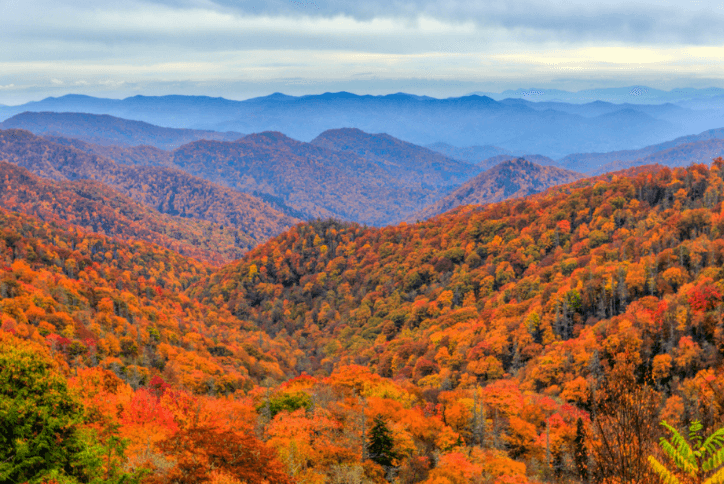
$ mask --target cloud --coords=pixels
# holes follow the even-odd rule
[[[581,88],[595,87],[589,83],[616,80],[632,84],[655,82],[657,87],[691,84],[724,79],[724,8],[713,2],[683,3],[665,0],[654,5],[633,1],[594,2],[579,0],[551,1],[381,0],[358,1],[302,0],[131,0],[124,2],[77,0],[0,0],[0,53],[0,85],[14,85],[11,92],[93,92],[134,93],[148,89],[212,90],[218,95],[230,95],[216,86],[238,86],[255,90],[262,85],[311,91],[367,85],[378,91],[388,81],[391,90],[404,90],[405,79],[411,87],[432,86],[438,91],[445,82],[459,95],[467,90],[506,89],[576,78]]]
[[[683,2],[676,0],[649,2],[618,0],[595,2],[588,0],[572,0],[564,2],[552,2],[548,0],[526,0],[520,1],[498,0],[365,0],[313,0],[156,0],[156,3],[178,9],[198,8],[247,16],[293,17],[304,16],[320,18],[348,17],[360,21],[369,21],[377,19],[395,19],[413,23],[422,17],[453,23],[473,23],[480,29],[504,29],[531,38],[573,42],[588,40],[645,43],[674,43],[701,44],[723,41],[724,31],[721,27],[724,16],[724,8],[720,2],[708,0],[693,2]]]
[[[224,47],[230,38],[248,39],[246,33],[255,33],[260,41],[282,44],[287,38],[290,43],[303,38],[323,44],[331,38],[334,45],[344,45],[345,34],[354,39],[376,35],[384,37],[411,33],[460,36],[466,34],[486,38],[493,34],[523,42],[544,42],[576,44],[583,42],[671,45],[724,45],[724,5],[714,1],[684,2],[669,0],[652,3],[618,0],[595,2],[588,0],[571,0],[564,2],[552,2],[548,0],[413,0],[313,0],[132,0],[128,2],[73,0],[58,2],[47,0],[0,2],[0,24],[8,35],[26,35],[30,32],[46,38],[66,36],[72,39],[94,41],[106,46],[148,40],[176,42],[183,36],[190,40],[200,40],[204,45],[216,39]]]

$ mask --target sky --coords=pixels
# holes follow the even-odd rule
[[[533,0],[342,0],[249,0],[0,0],[0,104],[10,105],[70,93],[119,98],[136,95],[190,94],[242,99],[278,92],[295,95],[344,90],[361,94],[383,94],[401,91],[438,97],[458,96],[475,91],[497,92],[519,88],[552,88],[574,91],[593,88],[643,85],[667,90],[679,87],[724,87],[724,2],[707,0],[646,2],[617,0],[593,2],[582,0],[551,1]]]

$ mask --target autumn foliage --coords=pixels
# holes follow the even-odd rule
[[[723,159],[710,167],[645,169],[574,182],[528,198],[481,207],[465,207],[422,223],[377,229],[328,220],[299,225],[245,255],[243,259],[217,270],[147,241],[107,237],[58,220],[0,210],[0,327],[16,348],[40,353],[82,409],[73,418],[84,448],[96,448],[96,476],[133,476],[146,482],[398,483],[656,482],[647,457],[656,453],[661,419],[681,430],[697,419],[707,435],[724,424],[723,319],[724,207]]]

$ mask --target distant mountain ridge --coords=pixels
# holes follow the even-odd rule
[[[514,153],[536,153],[555,158],[578,152],[601,152],[644,147],[691,132],[684,118],[699,115],[689,109],[671,116],[656,109],[630,104],[607,109],[605,113],[592,116],[573,113],[571,106],[550,106],[543,109],[524,102],[499,102],[489,97],[476,95],[444,99],[398,93],[382,96],[359,95],[342,92],[297,97],[278,94],[242,101],[190,96],[134,97],[121,100],[107,100],[77,95],[55,98],[2,109],[5,117],[24,111],[79,111],[135,119],[162,126],[203,130],[250,132],[279,131],[294,139],[310,141],[326,130],[352,126],[369,133],[386,133],[401,140],[420,145],[441,142],[457,146],[493,145]],[[697,127],[710,121],[696,118]]]
[[[464,147],[460,148],[443,142],[438,142],[427,145],[427,148],[438,152],[448,157],[473,164],[478,164],[487,159],[500,155],[505,155],[516,156],[511,151],[492,145],[479,146],[479,145]],[[524,154],[520,153],[517,155],[521,156]]]
[[[93,144],[129,146],[148,145],[165,150],[174,149],[184,144],[201,139],[232,141],[242,137],[242,133],[231,132],[223,133],[213,131],[166,128],[139,121],[124,119],[108,115],[101,115],[84,113],[24,112],[0,123],[0,129],[24,129],[39,135],[50,135],[74,138]]]
[[[724,96],[724,89],[713,87],[700,89],[694,88],[678,88],[667,91],[653,88],[646,86],[634,85],[622,87],[589,89],[577,91],[567,91],[558,89],[538,88],[521,88],[513,90],[508,90],[498,93],[477,91],[470,94],[484,95],[497,100],[510,99],[522,99],[540,102],[560,102],[580,104],[595,102],[650,104],[673,103],[682,103],[697,100],[703,101],[709,99]]]
[[[670,166],[682,166],[695,162],[710,162],[715,157],[719,156],[718,143],[714,142],[711,149],[702,151],[707,143],[697,143],[712,140],[719,140],[724,139],[724,127],[705,131],[698,134],[684,136],[658,144],[652,145],[636,150],[629,150],[600,153],[578,153],[569,155],[557,161],[559,167],[585,173],[598,174],[624,167],[649,164],[654,162]],[[688,145],[696,151],[686,155],[683,148],[676,151],[676,158],[670,163],[666,161],[667,152],[671,154],[674,147]]]

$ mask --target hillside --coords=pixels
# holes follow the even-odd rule
[[[284,215],[256,197],[238,192],[190,175],[179,170],[160,167],[137,167],[122,165],[102,157],[49,141],[22,130],[0,130],[0,160],[5,160],[23,167],[41,177],[59,181],[90,179],[99,181],[140,203],[169,215],[196,218],[225,226],[233,238],[235,248],[245,250],[297,223],[297,219]]]
[[[13,164],[0,161],[0,200],[6,210],[32,215],[43,221],[63,221],[93,232],[125,240],[144,240],[172,250],[188,257],[214,265],[219,265],[240,258],[247,249],[236,246],[233,230],[224,230],[223,226],[197,219],[170,216],[149,208],[134,201],[97,181],[81,180],[70,182],[57,182],[37,177],[25,169]]]
[[[56,112],[25,112],[16,115],[0,123],[0,129],[22,129],[30,131],[37,135],[52,135],[79,139],[93,144],[130,146],[147,145],[166,150],[174,149],[186,143],[202,139],[231,141],[240,138],[244,134],[234,132],[222,133],[205,130],[175,129],[156,126],[145,122],[123,119],[107,115],[100,115],[84,113]]]
[[[502,201],[507,199],[520,198],[543,191],[553,186],[569,183],[582,178],[581,174],[550,166],[541,166],[522,158],[505,161],[478,175],[445,197],[411,217],[412,220],[422,220],[448,211],[462,205],[484,205]]]
[[[298,341],[309,359],[307,371],[326,371],[350,363],[368,366],[378,375],[412,383],[445,406],[458,398],[472,399],[478,386],[498,392],[487,396],[496,402],[509,397],[504,439],[511,443],[507,455],[529,456],[529,465],[545,456],[545,418],[528,413],[525,392],[533,392],[582,411],[597,409],[589,433],[625,436],[626,446],[607,450],[590,441],[598,461],[594,472],[649,472],[646,461],[625,452],[653,453],[659,434],[658,420],[685,422],[682,401],[693,415],[703,415],[712,430],[723,424],[724,406],[714,401],[708,385],[720,390],[724,385],[719,349],[723,339],[718,328],[724,290],[721,202],[723,159],[709,169],[705,166],[642,172],[634,176],[613,175],[554,188],[536,197],[459,210],[423,223],[378,229],[328,222],[299,226],[251,252],[244,260],[224,268],[190,291],[203,301],[222,300],[235,315],[258,324],[271,334]],[[620,411],[640,414],[642,429],[627,428]],[[472,429],[472,403],[469,399],[460,428]],[[609,460],[620,451],[632,459],[623,467]],[[573,452],[563,436],[558,452]],[[635,406],[627,396],[636,395]]]
[[[280,346],[265,359],[273,363],[266,370],[246,353],[259,355],[257,340],[268,341],[259,330],[223,311],[200,304],[183,296],[184,289],[210,272],[203,264],[168,250],[142,241],[128,243],[53,221],[44,222],[32,216],[0,210],[0,221],[3,228],[0,240],[0,287],[3,329],[36,340],[55,344],[57,359],[67,364],[111,368],[123,374],[137,386],[148,382],[151,373],[165,372],[167,378],[172,377],[179,386],[195,392],[207,392],[209,378],[215,379],[215,384],[232,391],[252,383],[252,379],[272,375],[280,376],[281,367],[289,368],[282,355],[272,356]],[[214,352],[220,329],[219,323],[225,327],[225,350]],[[192,341],[197,354],[188,346]]]
[[[173,167],[172,161],[173,157],[172,152],[160,149],[153,146],[145,145],[129,146],[107,145],[101,145],[88,143],[79,139],[48,135],[44,135],[43,138],[54,143],[66,146],[73,147],[85,152],[108,158],[118,163],[128,165],[153,166],[158,166]]]
[[[433,150],[405,142],[386,134],[370,134],[354,128],[345,128],[325,131],[313,140],[310,144],[336,151],[342,151],[354,153],[384,168],[391,176],[408,184],[418,184],[441,188],[463,183],[479,171],[465,163],[445,156]]]
[[[566,184],[526,198],[455,210],[421,223],[375,228],[329,220],[297,225],[216,272],[166,249],[140,242],[128,243],[0,210],[0,359],[9,369],[34,357],[52,361],[86,410],[79,422],[101,446],[113,441],[108,436],[128,439],[126,453],[113,454],[124,473],[146,468],[145,483],[198,482],[347,483],[384,484],[389,476],[404,484],[655,482],[647,457],[658,453],[662,419],[681,430],[697,419],[705,436],[724,425],[722,334],[724,242],[724,158],[711,164],[683,168],[641,167]]]
[[[394,355],[410,341],[420,342],[419,357],[425,355],[435,369],[425,381],[490,379],[493,370],[521,375],[523,384],[540,389],[554,384],[563,390],[573,376],[566,371],[550,374],[543,380],[534,365],[550,353],[590,341],[594,325],[615,332],[623,317],[639,321],[638,332],[650,327],[637,312],[666,301],[665,315],[672,315],[696,286],[722,283],[718,263],[721,231],[717,190],[724,189],[719,164],[710,170],[700,164],[689,169],[645,171],[633,177],[614,175],[557,187],[531,198],[460,210],[423,223],[376,229],[330,222],[299,226],[249,253],[244,260],[226,267],[192,291],[206,301],[221,296],[234,314],[259,324],[271,333],[304,334],[308,353],[333,362],[355,361],[376,368],[382,374],[417,379],[414,359]],[[460,368],[449,373],[434,363],[444,334],[449,338],[449,356],[459,358]],[[704,336],[687,326],[664,335],[675,343],[685,336],[702,345]],[[480,361],[467,352],[478,344],[494,366],[484,371],[475,370]],[[334,350],[320,354],[315,350],[339,341]],[[647,227],[637,223],[655,218],[660,221]],[[504,339],[491,347],[493,333]],[[613,276],[614,288],[606,289]],[[280,292],[269,299],[274,287]],[[669,351],[676,354],[676,343]]]
[[[377,164],[353,153],[336,151],[291,139],[280,133],[267,132],[247,136],[235,142],[199,141],[185,145],[174,151],[173,164],[188,173],[243,191],[264,193],[280,199],[283,203],[305,214],[308,218],[321,217],[335,217],[375,225],[393,222],[419,209],[439,196],[438,191],[430,188],[406,183],[391,177],[388,171]]]

